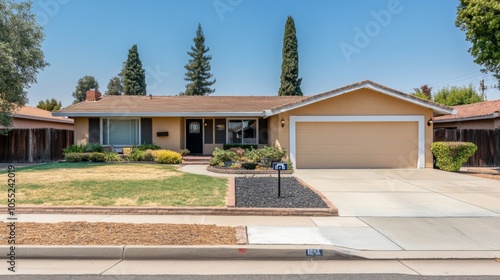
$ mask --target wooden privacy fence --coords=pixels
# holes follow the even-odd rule
[[[62,150],[63,149],[73,144],[74,139],[73,138],[74,132],[71,130],[67,130],[47,128],[42,128],[40,129],[14,129],[9,131],[7,135],[0,135],[0,162],[15,163],[47,162],[60,160],[63,159]]]
[[[463,165],[469,167],[491,167],[500,166],[500,129],[492,130],[468,129],[434,129],[434,141],[448,141],[471,142],[477,145],[478,149],[476,153]]]

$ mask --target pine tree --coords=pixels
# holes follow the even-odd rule
[[[210,80],[213,76],[210,72],[211,68],[210,64],[211,56],[206,54],[210,49],[205,46],[205,38],[202,29],[201,24],[199,24],[197,29],[196,36],[193,40],[195,45],[191,47],[191,51],[187,52],[191,58],[185,67],[187,71],[184,80],[191,82],[186,85],[186,91],[180,94],[183,95],[208,95],[214,92],[216,90],[209,87],[216,83],[216,79]]]
[[[146,86],[145,71],[142,67],[142,64],[138,52],[137,45],[133,45],[129,51],[127,60],[124,64],[123,75],[123,93],[126,95],[146,95]]]
[[[293,95],[302,96],[303,94],[300,87],[302,78],[298,78],[299,74],[299,68],[298,64],[299,60],[298,55],[298,43],[296,35],[296,30],[293,18],[289,16],[286,23],[283,42],[282,59],[281,85],[278,94],[280,96],[288,96]]]
[[[110,80],[107,87],[107,91],[104,93],[107,95],[122,95],[123,91],[123,87],[121,79],[117,76],[116,76],[111,79]]]

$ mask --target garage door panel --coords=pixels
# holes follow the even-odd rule
[[[418,122],[320,122],[316,123],[304,122],[297,122],[296,127],[296,162],[298,168],[401,168],[416,167],[418,159]]]
[[[398,156],[364,155],[340,155],[333,157],[325,155],[303,155],[301,158],[301,164],[308,167],[297,167],[300,168],[315,168],[319,169],[324,168],[414,168],[417,155],[413,155],[411,158],[402,156]],[[362,165],[359,165],[361,161]]]
[[[391,150],[384,150],[382,151],[375,146],[371,145],[358,145],[356,146],[351,144],[331,145],[298,145],[297,148],[298,151],[307,151],[306,153],[302,152],[297,153],[298,156],[310,154],[313,155],[321,155],[325,154],[342,155],[342,154],[347,155],[351,154],[364,155],[375,155],[388,154],[395,155],[404,154],[411,150],[417,150],[419,146],[415,143],[403,144],[398,143],[392,146]]]

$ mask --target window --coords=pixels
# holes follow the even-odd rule
[[[119,146],[123,146],[136,145],[140,144],[139,133],[139,119],[102,119],[103,130],[102,137],[103,141],[103,145]]]
[[[257,144],[257,120],[229,120],[227,129],[228,133],[228,144]]]

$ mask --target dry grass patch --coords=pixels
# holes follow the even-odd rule
[[[62,222],[58,223],[17,223],[16,245],[232,245],[236,244],[236,232],[235,228],[226,226],[204,225],[155,224],[102,223],[76,222]],[[2,239],[0,245],[7,245],[7,239]],[[4,226],[5,234],[8,228]]]
[[[227,192],[227,179],[180,172],[173,166],[154,164],[135,164],[125,163],[105,164],[83,163],[48,164],[19,169],[16,174],[18,205],[31,206],[35,205],[46,206],[224,206]]]

